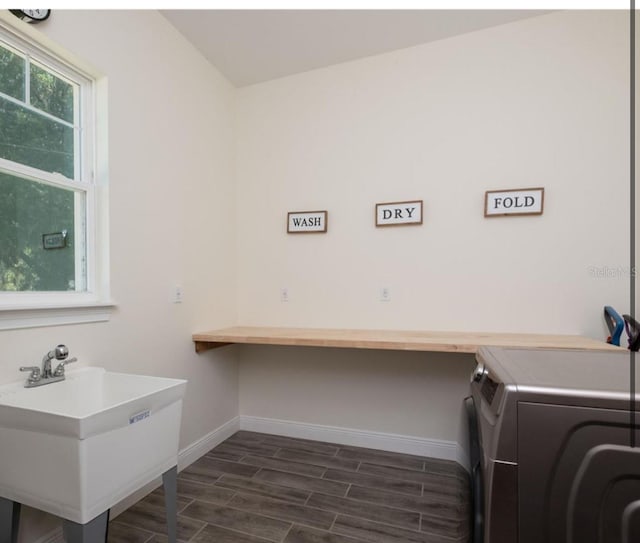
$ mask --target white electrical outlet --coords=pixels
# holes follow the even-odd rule
[[[280,298],[281,302],[287,302],[289,301],[289,297],[288,288],[284,287],[285,288],[281,288],[280,293]]]
[[[382,287],[380,290],[380,301],[383,302],[389,302],[391,298],[390,295],[390,289],[387,287]]]
[[[183,301],[183,290],[182,286],[178,285],[175,285],[172,290],[172,294],[171,301],[174,303],[182,303]]]

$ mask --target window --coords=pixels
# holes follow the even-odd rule
[[[37,46],[0,27],[0,309],[25,309],[95,305],[105,301],[104,260],[97,249],[99,201],[95,176],[94,81],[82,72]]]

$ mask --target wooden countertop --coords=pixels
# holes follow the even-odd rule
[[[577,335],[523,334],[505,333],[411,331],[388,330],[331,329],[235,326],[228,328],[197,333],[192,336],[197,353],[231,344],[246,344],[331,347],[366,349],[474,353],[482,346],[594,350],[618,350],[622,348],[610,345],[605,342]]]

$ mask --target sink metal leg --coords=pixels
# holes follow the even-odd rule
[[[63,522],[63,531],[66,543],[92,543],[107,542],[109,514],[109,509],[86,524],[79,524],[65,519]]]
[[[18,537],[19,520],[21,504],[5,498],[0,498],[0,543],[17,543]]]
[[[162,475],[164,489],[168,542],[173,543],[177,543],[177,466],[175,466]]]

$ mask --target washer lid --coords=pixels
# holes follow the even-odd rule
[[[484,363],[493,379],[506,385],[516,385],[519,390],[528,389],[551,394],[565,393],[570,390],[576,393],[583,391],[589,396],[593,395],[617,397],[621,394],[628,394],[630,389],[630,352],[622,349],[618,352],[612,351],[600,351],[537,349],[525,349],[490,347],[482,347],[477,354],[477,362]],[[636,370],[635,389],[640,391],[640,367]],[[640,355],[636,360],[640,363]]]

